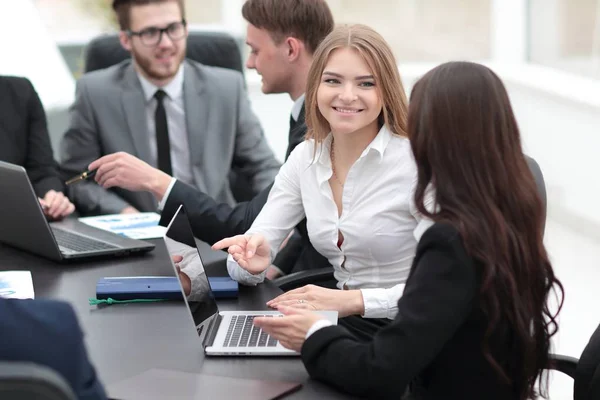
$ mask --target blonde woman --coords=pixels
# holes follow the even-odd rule
[[[409,135],[418,170],[415,203],[420,211],[434,222],[422,235],[404,293],[398,303],[398,312],[394,320],[376,333],[371,341],[362,344],[342,326],[330,326],[318,313],[283,307],[283,318],[255,318],[254,324],[261,327],[286,347],[299,351],[309,376],[356,396],[380,399],[448,399],[523,400],[547,398],[549,357],[552,337],[558,330],[557,316],[564,297],[562,285],[555,275],[543,242],[544,209],[533,175],[523,154],[519,130],[506,89],[498,76],[485,66],[465,61],[441,64],[423,76],[412,89],[408,121]],[[426,188],[435,181],[435,212],[424,206]]]
[[[308,80],[306,98],[307,141],[298,145],[279,172],[266,204],[248,232],[216,243],[214,249],[229,248],[228,268],[230,275],[239,282],[252,285],[263,281],[265,272],[281,243],[297,223],[306,217],[309,237],[316,250],[328,259],[334,269],[338,290],[309,285],[284,294],[267,303],[273,307],[290,306],[313,310],[337,310],[341,317],[353,315],[384,320],[372,327],[353,327],[368,337],[397,313],[397,302],[402,293],[416,249],[419,218],[412,201],[416,179],[416,169],[406,131],[407,101],[394,56],[386,41],[375,31],[364,25],[339,26],[325,38],[315,53]]]

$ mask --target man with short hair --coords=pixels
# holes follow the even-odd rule
[[[227,204],[235,204],[227,176],[234,165],[248,179],[254,195],[272,183],[280,165],[267,143],[258,119],[251,110],[241,73],[233,70],[207,66],[185,59],[187,32],[183,0],[113,0],[113,6],[121,28],[119,38],[122,46],[131,53],[131,59],[106,69],[85,74],[78,82],[75,102],[71,109],[71,124],[61,143],[62,169],[74,175],[86,170],[91,162],[104,156],[104,168],[111,167],[116,174],[104,174],[100,186],[90,180],[73,185],[71,194],[79,210],[87,214],[123,213],[142,211],[157,211],[157,201],[151,194],[165,193],[172,181],[171,176]],[[133,192],[119,183],[121,178],[136,181],[139,185]],[[151,166],[156,167],[154,175],[143,175]]]
[[[262,92],[267,93],[288,93],[294,102],[290,119],[289,143],[285,158],[303,140],[307,130],[304,121],[304,93],[313,54],[320,43],[334,28],[333,16],[325,0],[247,0],[243,6],[242,15],[248,21],[247,42],[251,52],[246,64],[247,68],[256,70],[262,76]],[[221,239],[246,232],[266,202],[271,187],[264,190],[250,201],[238,204],[233,208],[226,204],[220,204],[208,194],[198,190],[178,179],[170,189],[155,195],[161,201],[162,215],[161,223],[168,223],[181,203],[185,205],[196,237],[211,244]],[[303,221],[299,226],[301,237],[295,236],[279,254],[275,263],[285,273],[294,270],[329,266],[327,260],[314,250],[308,239]],[[98,160],[89,167],[99,168],[100,178],[96,177],[101,183],[105,182],[104,174],[117,174],[118,168],[111,169],[105,166],[111,161]],[[144,190],[135,180],[121,179],[120,185],[131,190]],[[149,178],[158,175],[155,169],[148,169],[146,173]],[[268,276],[275,277],[272,270]]]

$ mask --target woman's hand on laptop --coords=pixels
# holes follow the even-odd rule
[[[313,311],[318,310],[338,311],[339,317],[344,317],[350,315],[360,315],[364,314],[364,303],[361,290],[349,290],[329,289],[314,285],[305,285],[303,287],[289,291],[267,302],[267,305],[278,310],[282,307],[288,307],[304,309]]]
[[[62,192],[58,192],[54,190],[49,190],[45,195],[43,199],[39,199],[40,204],[42,207],[44,214],[54,220],[61,219],[71,214],[76,208]]]
[[[300,352],[303,345],[306,339],[306,335],[313,325],[318,321],[325,318],[321,314],[295,308],[281,307],[281,312],[285,315],[279,318],[269,317],[256,317],[253,322],[256,326],[260,327],[272,337],[278,340],[282,346],[295,351]]]
[[[238,264],[242,268],[253,274],[260,274],[270,266],[270,246],[265,237],[259,234],[251,235],[239,235],[221,240],[216,243],[212,246],[212,250],[221,250],[227,248],[229,253]]]

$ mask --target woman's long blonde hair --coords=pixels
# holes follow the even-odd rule
[[[359,24],[337,26],[322,42],[317,49],[309,73],[306,94],[306,123],[308,128],[306,138],[315,140],[315,144],[321,143],[330,132],[330,125],[318,109],[317,94],[322,74],[332,52],[341,48],[350,48],[356,50],[368,65],[375,79],[377,89],[382,100],[383,108],[379,118],[380,127],[385,124],[392,133],[400,136],[407,137],[407,125],[408,103],[395,58],[389,46],[381,35],[368,26]]]

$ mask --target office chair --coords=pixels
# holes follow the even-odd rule
[[[240,50],[233,36],[227,33],[218,32],[190,31],[187,41],[186,57],[202,64],[236,70],[243,74],[244,73]],[[129,58],[131,54],[121,47],[117,34],[105,34],[94,39],[86,46],[84,58],[84,73],[109,67]]]
[[[574,379],[574,400],[595,400],[600,399],[600,324],[591,337],[589,342],[583,351],[579,359],[561,355],[551,355],[550,364],[549,369],[559,371],[569,376]]]
[[[244,75],[244,70],[240,50],[235,38],[228,33],[222,32],[190,31],[187,40],[186,57],[202,64],[236,70]],[[130,53],[122,48],[117,34],[105,34],[93,39],[86,47],[84,54],[84,73],[106,68],[130,58]],[[229,182],[234,198],[238,201],[249,201],[253,196],[250,182],[238,172],[241,168],[234,165],[229,176]]]
[[[296,272],[290,274],[273,280],[273,283],[284,291],[288,291],[294,289],[310,284],[327,287],[334,287],[332,285],[335,280],[332,267],[326,267],[317,269],[307,270]],[[547,198],[544,178],[541,170],[536,161],[528,156],[525,156],[526,160],[535,180],[543,206],[544,214],[544,224],[543,229],[545,229],[545,224],[547,204]]]
[[[75,395],[67,382],[56,372],[48,367],[25,362],[2,361],[0,364],[0,399],[39,400],[76,400]]]

